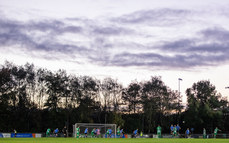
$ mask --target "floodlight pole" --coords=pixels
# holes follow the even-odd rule
[[[105,111],[105,113],[105,135],[106,133],[106,121],[107,115]]]
[[[180,113],[179,109],[180,111],[180,100],[179,102],[180,94],[180,81],[182,81],[182,79],[180,78],[178,78],[178,97],[179,95],[178,102],[178,109],[179,107],[178,111],[177,116],[179,116],[179,111]],[[177,121],[178,124],[179,120],[179,119]],[[180,117],[177,117],[178,119]]]

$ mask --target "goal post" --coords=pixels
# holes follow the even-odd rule
[[[89,135],[91,135],[91,131],[95,128],[99,129],[100,131],[100,133],[101,137],[105,137],[107,130],[108,129],[110,128],[112,131],[112,136],[110,137],[115,138],[116,138],[116,134],[117,130],[116,128],[117,128],[116,124],[106,124],[90,123],[75,123],[73,126],[73,137],[76,137],[76,128],[79,127],[80,129],[80,136],[83,137],[84,137],[84,131],[87,127],[88,129],[88,137],[92,137]]]

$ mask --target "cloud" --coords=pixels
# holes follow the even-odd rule
[[[33,21],[27,23],[29,24],[26,24],[26,30],[37,30],[45,32],[49,32],[50,31],[56,34],[71,33],[79,33],[83,31],[82,27],[76,26],[69,26],[62,22],[57,20],[46,20],[42,21],[35,22]]]
[[[58,41],[57,36],[59,36],[65,33],[78,33],[82,32],[82,28],[77,26],[69,26],[65,24],[62,22],[54,20],[55,21],[46,21],[36,22],[32,21],[28,22],[23,22],[5,19],[0,19],[0,48],[5,48],[3,47],[12,48],[19,45],[18,49],[19,48],[26,50],[27,53],[30,53],[36,51],[39,56],[39,52],[47,52],[47,54],[50,52],[54,52],[57,54],[65,54],[71,56],[73,56],[76,52],[79,54],[83,54],[88,52],[87,48],[83,46],[77,46],[79,45],[60,43],[62,42]],[[56,58],[55,55],[49,56],[51,59],[52,56]],[[37,36],[36,33],[40,33]]]
[[[218,27],[213,27],[215,28],[210,28],[202,30],[198,32],[190,38],[180,39],[173,41],[160,41],[160,44],[151,46],[147,45],[143,49],[139,49],[138,52],[133,52],[133,50],[121,52],[114,54],[107,55],[102,58],[91,57],[92,62],[105,66],[134,67],[144,67],[160,69],[168,69],[166,68],[175,69],[191,69],[197,67],[203,67],[216,66],[227,63],[229,62],[229,42],[228,40],[229,32],[225,29]],[[129,44],[124,46],[131,47]],[[156,52],[152,52],[153,49]]]
[[[108,36],[116,36],[131,33],[132,31],[128,29],[123,28],[120,26],[109,26],[111,25],[100,26],[97,23],[91,24],[91,21],[83,19],[82,20],[78,19],[76,20],[80,23],[83,23],[84,27],[80,26],[71,25],[66,22],[62,22],[61,20],[49,20],[29,21],[23,22],[15,20],[11,20],[6,18],[0,20],[0,48],[15,48],[15,46],[20,49],[24,51],[28,54],[33,54],[33,52],[36,52],[36,57],[44,58],[52,60],[53,59],[63,59],[63,57],[70,57],[74,58],[79,57],[83,57],[86,59],[91,56],[98,56],[100,53],[102,58],[102,54],[107,53],[108,48],[112,48],[112,44],[107,39]],[[81,42],[67,41],[62,40],[62,36],[67,33],[73,34],[73,36],[81,36],[90,39],[85,45],[79,44]],[[57,57],[61,54],[61,57]],[[53,53],[50,55],[48,54]]]
[[[164,26],[173,24],[173,25],[182,23],[183,22],[184,22],[191,13],[192,12],[188,10],[176,9],[170,9],[164,8],[166,9],[145,10],[138,11],[128,14],[124,15],[120,17],[114,18],[113,20],[120,23],[131,24],[146,24],[158,26]]]
[[[94,59],[92,60],[97,62],[97,64],[101,64],[105,66],[109,66],[130,67],[147,67],[151,69],[155,68],[156,69],[168,69],[166,68],[173,69],[189,69],[197,67],[206,66],[215,66],[219,64],[221,62],[229,61],[229,58],[227,58],[226,54],[222,56],[223,55],[215,55],[211,56],[193,53],[190,53],[186,55],[181,55],[178,53],[173,56],[169,56],[156,53],[140,53],[136,54],[130,53],[122,53],[116,55],[111,59],[106,59],[99,61],[98,59]]]
[[[220,41],[229,42],[229,31],[221,27],[213,27],[215,28],[211,28],[203,30],[200,32],[203,36],[209,39],[216,41]]]
[[[125,35],[131,33],[132,33],[135,31],[125,28],[113,26],[105,27],[99,26],[101,27],[96,26],[98,27],[93,27],[93,33],[97,35],[97,34],[102,35],[114,35],[112,36],[117,35],[117,36],[120,35]]]
[[[198,30],[191,33],[189,37],[179,36],[169,39],[158,38],[157,36],[163,36],[168,33],[161,33],[154,37],[152,29],[148,30],[149,24],[159,25],[163,28],[170,28],[176,32],[178,28],[183,29],[176,25],[178,24],[189,21],[188,17],[194,13],[192,11],[184,10],[162,9],[155,10],[144,10],[124,15],[119,17],[102,19],[69,18],[63,19],[42,19],[35,21],[26,21],[22,22],[5,18],[0,18],[0,48],[14,48],[15,45],[18,48],[25,49],[28,54],[35,52],[38,58],[55,59],[70,61],[78,61],[82,60],[83,62],[103,66],[134,67],[157,69],[189,69],[204,66],[213,66],[229,62],[229,39],[229,31],[221,26],[206,28],[208,26],[199,27]]]
[[[175,41],[167,41],[162,44],[162,46],[157,47],[160,49],[162,49],[166,52],[186,52],[188,55],[189,51],[191,53],[195,52],[200,54],[206,52],[210,54],[214,54],[219,53],[223,54],[229,52],[228,45],[229,47],[229,39],[228,41],[229,35],[229,31],[220,27],[213,27],[215,28],[210,28],[202,30],[196,33],[197,34],[193,36],[193,38],[184,39],[180,39]]]

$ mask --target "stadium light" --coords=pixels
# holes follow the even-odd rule
[[[180,97],[180,81],[182,81],[182,79],[180,78],[178,78],[178,93]]]
[[[180,81],[182,81],[182,79],[180,78],[178,78],[178,94],[180,99]],[[178,99],[178,107],[179,109],[180,107],[180,101]],[[178,108],[177,114],[178,114],[177,117],[179,115],[179,111],[180,112]],[[179,122],[179,121],[180,120],[176,121]]]

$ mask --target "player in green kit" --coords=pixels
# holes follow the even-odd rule
[[[222,131],[220,130],[216,127],[214,131],[214,138],[216,138],[218,131]]]
[[[206,130],[207,129],[203,128],[203,138],[206,138]]]
[[[91,132],[91,137],[94,138],[95,127]]]
[[[175,124],[173,130],[173,136],[176,137],[177,133],[177,129]]]
[[[109,138],[109,134],[110,128],[108,128],[106,132],[107,138]]]
[[[76,138],[79,138],[80,134],[80,128],[78,126],[76,129]]]
[[[157,130],[157,134],[158,138],[161,138],[161,129],[160,125],[158,125]]]
[[[117,129],[117,138],[120,138],[120,125]]]
[[[49,137],[51,132],[51,129],[49,127],[46,132],[46,137]]]

